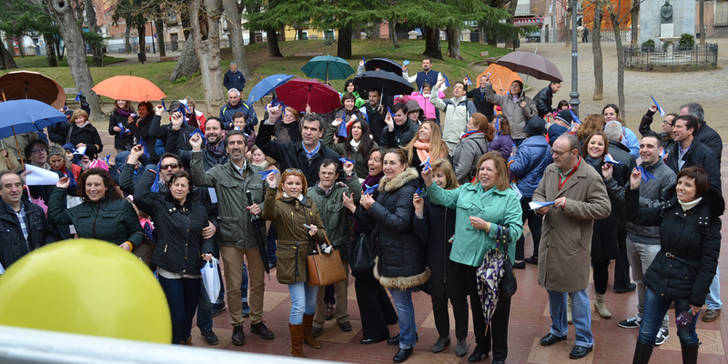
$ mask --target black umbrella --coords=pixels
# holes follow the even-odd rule
[[[413,90],[412,85],[402,77],[392,72],[378,70],[380,71],[367,71],[358,76],[354,80],[354,84],[357,89],[364,90],[379,90],[382,95],[386,94],[387,95],[410,94]]]
[[[400,76],[402,76],[402,66],[390,59],[386,58],[373,58],[365,61],[365,71],[374,71],[378,69],[395,73]]]

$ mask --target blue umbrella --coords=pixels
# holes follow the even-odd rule
[[[309,60],[301,69],[307,77],[322,79],[326,81],[333,79],[344,79],[355,72],[354,70],[347,61],[339,57],[332,56],[326,55],[328,56],[316,56]]]
[[[285,83],[290,79],[294,77],[293,75],[285,74],[275,74],[264,78],[254,86],[251,90],[249,94],[248,103],[251,104],[261,99],[266,95],[273,91],[277,87]]]
[[[66,121],[65,115],[58,110],[43,102],[32,99],[21,99],[17,100],[11,100],[0,103],[0,138],[5,138],[19,134],[34,132],[38,132],[49,126]]]

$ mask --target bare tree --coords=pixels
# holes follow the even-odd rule
[[[448,48],[448,56],[459,60],[463,59],[460,53],[460,33],[461,35],[460,28],[454,25],[446,28]]]
[[[395,49],[400,47],[398,42],[396,30],[396,22],[393,17],[392,19],[387,20],[388,24],[388,28],[390,40],[391,40]],[[378,25],[374,27],[378,28]]]
[[[623,120],[626,120],[624,89],[624,48],[621,36],[620,25],[631,12],[627,12],[622,18],[621,9],[622,0],[618,0],[616,9],[612,1],[607,1],[607,7],[609,15],[614,31],[618,65],[617,70],[617,83],[618,105],[622,113],[621,116]]]
[[[640,4],[641,0],[633,0],[632,4],[631,15],[631,47],[635,48],[638,47],[639,33],[639,24],[640,8]]]
[[[704,20],[704,0],[699,0],[699,19],[700,41],[700,45],[704,46],[705,45],[706,31]]]
[[[219,23],[221,16],[222,5],[220,0],[192,0],[190,6],[190,14],[192,29],[192,36],[200,65],[202,80],[202,86],[205,92],[205,99],[209,108],[221,105],[223,102],[223,91],[221,67],[220,40],[220,35]]]
[[[222,0],[224,11],[225,19],[227,22],[232,52],[233,58],[238,68],[244,75],[246,79],[250,79],[250,71],[248,66],[247,57],[242,34],[241,17],[241,10],[236,0]]]
[[[99,28],[97,24],[96,18],[96,14],[93,3],[93,0],[84,0],[84,4],[86,20],[89,30],[95,34],[99,34]],[[93,57],[93,61],[95,66],[99,67],[103,66],[104,54],[103,56],[102,43],[99,41],[91,42],[91,46]]]
[[[64,0],[45,0],[46,5],[49,7],[50,12],[55,19],[67,50],[67,60],[76,86],[86,97],[91,109],[93,118],[103,115],[100,108],[98,97],[91,89],[94,83],[90,73],[88,65],[86,61],[85,45],[78,19],[76,18],[74,10],[68,1]]]
[[[601,27],[603,15],[602,14],[602,4],[600,0],[594,0],[593,4],[594,6],[594,14],[593,27],[591,35],[592,39],[592,44],[594,76],[595,80],[594,85],[593,100],[603,100],[603,58],[601,46]]]

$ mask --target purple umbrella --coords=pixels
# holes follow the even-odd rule
[[[552,62],[540,55],[528,52],[517,51],[508,54],[500,58],[496,63],[506,67],[516,72],[532,76],[538,79],[556,82],[562,82],[562,77],[557,67]]]

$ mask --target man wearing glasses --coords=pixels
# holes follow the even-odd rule
[[[661,128],[662,126],[662,132],[653,131],[650,126],[653,121],[653,116],[658,110],[656,106],[652,105],[642,118],[638,130],[643,137],[655,133],[659,135],[661,145],[664,149],[665,154],[674,144],[672,132],[675,122],[675,118],[678,114],[672,113],[666,114],[662,119]],[[666,156],[663,153],[663,160]]]
[[[576,333],[575,345],[568,357],[572,359],[582,358],[592,351],[593,341],[591,323],[590,300],[585,288],[589,285],[591,244],[594,220],[607,218],[611,211],[611,205],[602,176],[579,156],[579,142],[576,136],[571,134],[564,134],[557,138],[552,147],[553,163],[546,168],[542,179],[534,193],[532,201],[549,202],[553,204],[536,209],[537,214],[544,216],[542,228],[542,239],[539,248],[539,284],[547,289],[552,323],[550,330],[541,340],[541,346],[549,346],[566,339],[568,331],[566,310],[567,302],[567,295],[573,298],[573,322]]]

